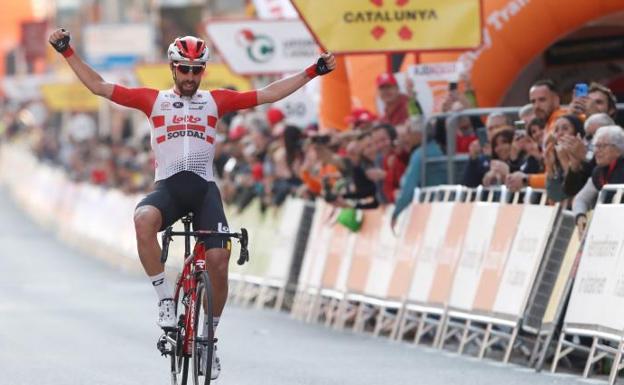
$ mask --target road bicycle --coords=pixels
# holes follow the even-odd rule
[[[242,227],[239,233],[222,232],[202,230],[190,231],[193,216],[192,212],[183,218],[184,231],[173,231],[172,227],[168,227],[162,234],[162,246],[161,263],[165,263],[168,255],[169,245],[174,236],[183,236],[185,244],[184,261],[183,269],[176,281],[174,300],[178,322],[176,328],[167,331],[160,337],[156,346],[163,356],[170,356],[171,381],[172,385],[186,385],[190,372],[194,385],[210,385],[211,376],[213,348],[214,344],[212,287],[206,267],[205,249],[202,241],[196,241],[192,254],[190,251],[191,237],[225,237],[238,239],[240,246],[240,254],[237,262],[240,266],[249,260],[248,245],[248,232]],[[189,372],[189,362],[192,368]]]

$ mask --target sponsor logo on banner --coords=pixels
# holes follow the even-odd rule
[[[332,12],[327,12],[327,8],[318,6],[318,0],[292,0],[293,4],[318,41],[325,49],[337,53],[389,52],[423,50],[440,50],[476,48],[481,42],[481,0],[372,0],[368,1],[356,0],[344,0],[332,2]]]
[[[249,59],[257,63],[264,63],[272,59],[275,53],[275,43],[269,36],[260,34],[255,34],[249,29],[244,29],[238,32],[238,41],[239,45],[245,48]]]
[[[318,58],[318,48],[312,36],[300,20],[275,20],[269,23],[257,20],[234,20],[226,21],[217,20],[207,23],[206,30],[209,37],[216,46],[233,72],[243,75],[286,73],[300,71]]]

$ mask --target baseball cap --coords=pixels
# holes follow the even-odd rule
[[[281,121],[285,118],[285,116],[281,110],[277,108],[274,107],[270,108],[266,111],[266,118],[270,125],[274,125]]]
[[[376,115],[365,108],[354,108],[351,113],[351,114],[346,117],[346,122],[350,124],[359,123],[369,123],[374,122],[378,118]]]
[[[392,73],[382,73],[377,76],[376,81],[377,87],[380,87],[390,85],[397,86],[398,84],[396,79]]]

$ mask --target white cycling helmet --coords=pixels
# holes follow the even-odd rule
[[[209,50],[204,41],[201,39],[191,36],[177,37],[174,42],[169,45],[168,52],[168,57],[171,62],[184,61],[203,63],[206,63],[209,58]]]

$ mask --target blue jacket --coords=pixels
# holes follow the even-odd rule
[[[433,186],[447,183],[447,174],[446,163],[435,164],[427,168],[426,183],[422,183],[421,167],[422,159],[422,145],[412,153],[408,166],[401,180],[401,189],[398,197],[395,203],[395,208],[393,214],[393,218],[397,218],[401,211],[407,207],[411,202],[413,198],[415,188],[422,185]],[[443,156],[442,148],[433,140],[426,144],[426,157],[429,158]]]

